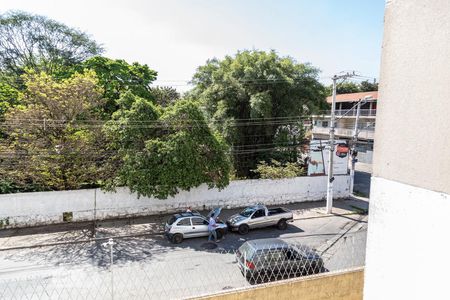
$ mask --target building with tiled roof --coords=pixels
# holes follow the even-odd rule
[[[335,113],[336,117],[335,133],[336,139],[341,139],[351,141],[355,133],[355,125],[357,117],[357,104],[361,99],[360,111],[360,115],[358,119],[358,129],[356,145],[358,152],[358,159],[360,162],[371,163],[374,139],[374,133],[378,95],[378,91],[372,91],[368,92],[363,92],[343,94],[336,95]],[[328,110],[312,116],[311,134],[313,139],[329,139],[331,112],[332,111]],[[327,102],[331,104],[333,97],[327,97]]]

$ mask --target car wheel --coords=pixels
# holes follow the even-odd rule
[[[286,230],[288,225],[285,219],[281,219],[277,224],[277,228],[280,230]]]
[[[217,239],[222,239],[225,233],[223,229],[220,229],[216,231],[217,235]]]
[[[249,231],[249,226],[245,224],[243,224],[239,226],[238,229],[239,234],[244,235],[248,233]]]
[[[172,243],[177,244],[181,243],[183,241],[183,237],[182,234],[178,233],[174,235],[173,235],[172,239]]]

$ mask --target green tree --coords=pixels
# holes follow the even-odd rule
[[[360,88],[358,84],[351,82],[345,82],[341,83],[338,83],[336,87],[336,90],[337,94],[343,94],[360,92]],[[331,96],[331,93],[330,94]]]
[[[84,62],[77,67],[78,71],[81,72],[85,69],[94,71],[98,78],[100,86],[102,86],[104,92],[103,96],[106,100],[103,106],[103,109],[108,119],[112,113],[117,110],[119,106],[117,101],[122,93],[129,91],[138,96],[149,100],[153,98],[153,94],[150,88],[150,84],[156,79],[157,73],[156,71],[152,70],[146,65],[142,65],[136,62],[130,64],[123,60],[117,59],[111,59],[104,57],[97,56],[89,59]]]
[[[75,74],[71,77],[60,82],[45,73],[37,73],[33,72],[22,76],[26,87],[21,105],[12,108],[6,113],[4,122],[6,138],[1,141],[0,151],[4,154],[0,174],[0,183],[12,182],[19,190],[36,189],[50,190],[75,189],[95,184],[102,175],[100,168],[104,155],[102,148],[103,140],[100,128],[90,121],[95,107],[101,104],[101,91],[94,73]]]
[[[118,149],[118,154],[122,162],[117,173],[119,175],[107,184],[107,188],[125,185],[132,191],[145,196],[153,196],[164,199],[175,194],[181,190],[187,190],[205,183],[210,187],[217,187],[222,188],[228,184],[230,168],[226,153],[226,147],[219,137],[211,131],[199,107],[191,101],[182,100],[162,110],[148,100],[126,93],[120,99],[120,109],[113,114],[113,119],[107,122],[104,129],[107,135],[111,139],[112,147]]]
[[[150,91],[155,102],[156,103],[164,107],[166,107],[173,104],[180,99],[180,95],[177,91],[177,90],[172,87],[166,86],[161,87],[157,86],[159,87],[154,87],[150,88]]]
[[[304,175],[304,171],[301,166],[296,163],[288,162],[283,164],[276,160],[271,160],[270,164],[265,161],[261,161],[257,166],[255,173],[259,174],[260,178],[265,179],[272,179],[291,178],[300,176]]]
[[[377,91],[378,89],[378,83],[374,82],[372,83],[366,80],[358,84],[353,82],[346,82],[338,83],[336,89],[337,94],[342,94],[353,93],[362,92]],[[327,95],[330,96],[332,95],[332,85],[331,85],[327,87]]]
[[[253,177],[258,174],[252,172],[259,161],[267,161],[279,150],[274,140],[279,128],[293,123],[298,124],[301,118],[315,111],[326,107],[325,97],[326,93],[324,86],[318,81],[319,70],[308,64],[302,64],[289,57],[280,57],[273,51],[269,52],[259,51],[242,51],[233,56],[226,56],[223,60],[213,59],[197,69],[192,81],[195,87],[190,96],[201,100],[211,120],[227,141],[233,148],[233,159],[237,177]]]
[[[362,81],[360,84],[360,91],[363,92],[378,91],[378,83],[374,81],[375,82],[369,82],[367,79],[366,81]]]
[[[20,94],[18,90],[3,82],[0,82],[0,122],[3,121],[4,115],[8,110],[9,108],[13,107],[19,103],[19,94]]]
[[[57,75],[65,72],[67,67],[73,66],[80,63],[90,57],[102,53],[103,49],[85,33],[67,26],[63,24],[39,15],[34,15],[23,12],[8,12],[0,16],[0,70],[4,73],[12,76],[11,84],[17,84],[18,77],[25,72],[25,69],[31,69],[39,72],[43,71],[49,74],[53,74]]]

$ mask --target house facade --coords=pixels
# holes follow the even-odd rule
[[[358,121],[358,130],[356,148],[358,152],[358,161],[366,163],[372,163],[372,159],[375,123],[377,108],[378,91],[373,91],[369,92],[362,92],[336,95],[335,113],[336,117],[335,132],[336,139],[342,139],[350,142],[355,134],[355,125]],[[316,140],[325,139],[329,139],[331,115],[331,109],[312,116],[311,137]],[[357,115],[357,102],[363,100],[360,106],[359,118]],[[332,104],[332,97],[327,97],[327,102]]]

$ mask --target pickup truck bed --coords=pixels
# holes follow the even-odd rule
[[[288,212],[289,211],[281,207],[277,207],[279,208],[274,208],[268,209],[268,215],[270,216],[282,213]]]

